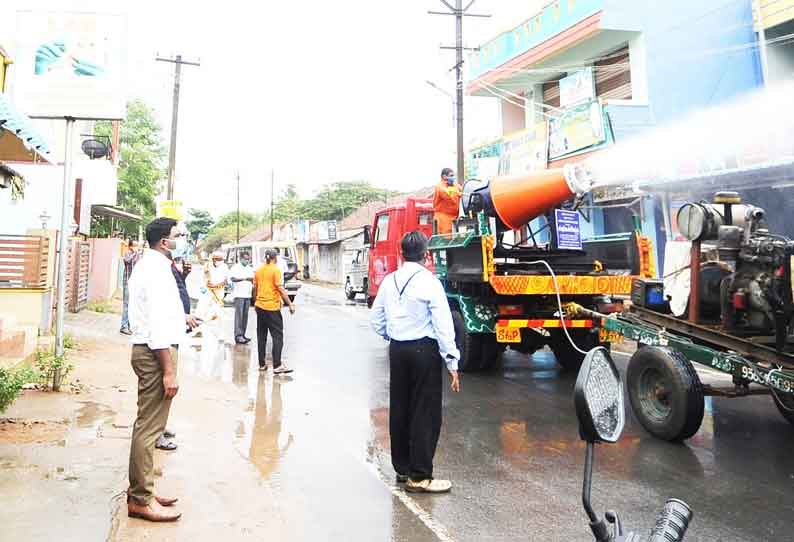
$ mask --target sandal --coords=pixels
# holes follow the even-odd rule
[[[173,451],[178,448],[177,444],[161,435],[157,440],[155,444],[155,448],[162,450],[169,451]]]
[[[168,429],[165,429],[163,433],[163,436],[166,438],[171,439],[175,438],[176,434],[172,431]]]
[[[451,482],[447,480],[429,479],[418,481],[409,480],[405,483],[405,490],[414,493],[445,493],[450,491],[452,486]]]

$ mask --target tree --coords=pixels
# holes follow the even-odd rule
[[[164,177],[164,163],[166,152],[162,137],[161,127],[155,119],[153,109],[141,100],[133,100],[127,103],[126,117],[121,126],[120,141],[120,160],[118,172],[117,204],[123,208],[141,215],[145,223],[153,219],[156,211],[155,198],[161,191],[161,181]],[[112,132],[110,121],[97,122],[95,129],[95,135],[110,137]],[[121,221],[120,229],[129,236],[137,233],[137,223],[130,221]],[[98,223],[98,230],[103,228]]]
[[[187,228],[194,240],[198,239],[199,236],[208,234],[214,223],[214,222],[209,212],[205,210],[190,208],[188,212],[188,219],[186,223]]]
[[[230,225],[236,226],[237,222],[237,211],[232,211],[222,215],[214,225],[211,231],[222,229]],[[262,217],[253,213],[242,211],[240,213],[240,222],[241,228],[259,224],[262,222]]]
[[[339,182],[327,185],[312,199],[306,202],[302,211],[306,218],[317,220],[341,220],[350,214],[365,203],[384,200],[395,192],[375,187],[365,181],[349,181],[347,182]]]

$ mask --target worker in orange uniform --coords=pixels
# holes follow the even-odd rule
[[[436,232],[439,234],[447,234],[452,233],[453,221],[459,217],[459,206],[462,195],[462,187],[456,182],[453,170],[449,168],[444,168],[441,173],[441,179],[435,188],[433,202],[434,216],[434,220],[436,224]]]

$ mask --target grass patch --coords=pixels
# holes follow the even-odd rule
[[[0,368],[0,413],[4,412],[19,396],[22,390],[24,385],[35,379],[34,371],[26,367],[20,368]]]
[[[86,309],[93,312],[102,313],[112,313],[112,305],[110,300],[97,300],[91,302],[87,304]]]

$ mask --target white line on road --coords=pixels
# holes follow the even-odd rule
[[[367,462],[371,472],[376,477],[390,490],[391,494],[399,499],[407,509],[411,512],[442,542],[454,542],[454,539],[443,524],[437,521],[413,499],[404,491],[393,485],[389,477],[375,464]]]

